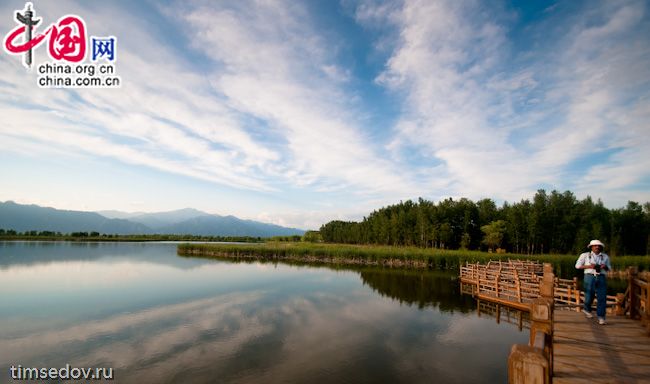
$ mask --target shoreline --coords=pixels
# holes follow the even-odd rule
[[[278,261],[285,261],[341,265],[366,265],[393,268],[438,269],[442,270],[457,269],[466,263],[514,260],[534,260],[553,264],[558,276],[571,277],[576,276],[575,263],[577,256],[571,255],[531,255],[492,253],[478,251],[429,249],[413,247],[397,247],[369,245],[330,244],[320,243],[267,242],[266,243],[228,244],[196,244],[180,243],[177,248],[177,254],[183,256]],[[620,277],[625,274],[627,266],[635,266],[641,271],[650,271],[650,256],[623,256],[612,258],[613,269],[612,276]]]
[[[187,237],[177,236],[176,239],[173,235],[167,236],[163,235],[158,237],[136,236],[131,237],[127,236],[119,237],[105,237],[101,236],[95,237],[82,237],[60,236],[0,236],[0,241],[5,242],[96,242],[160,242],[164,241],[184,243],[230,243],[253,244],[262,244],[265,240],[246,240],[245,238],[227,237],[220,238],[216,237],[203,237],[199,236],[193,237]]]
[[[427,269],[432,267],[431,265],[422,260],[385,259],[381,260],[371,260],[363,258],[348,258],[332,256],[298,255],[285,254],[285,255],[276,254],[268,255],[258,255],[247,253],[228,252],[224,251],[201,249],[191,249],[193,250],[178,251],[179,256],[195,257],[218,258],[237,260],[247,260],[277,262],[299,262],[349,266],[378,266],[392,268],[408,268]]]

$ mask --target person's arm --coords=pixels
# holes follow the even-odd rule
[[[604,265],[606,269],[604,270],[609,271],[612,269],[611,264],[610,258],[607,254],[606,257],[604,259]]]

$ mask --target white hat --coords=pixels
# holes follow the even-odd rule
[[[595,245],[601,246],[603,248],[606,246],[599,240],[591,240],[588,246],[590,248]]]

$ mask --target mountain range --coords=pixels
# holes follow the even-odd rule
[[[263,237],[297,235],[305,234],[303,230],[249,220],[245,220],[232,216],[223,216],[210,214],[191,208],[187,208],[173,211],[153,213],[110,211],[88,212],[82,211],[62,210],[34,205],[26,205],[18,204],[12,201],[0,202],[0,229],[13,229],[19,232],[35,230],[40,231],[51,231],[64,233],[79,232],[95,232],[110,234],[185,234],[211,236],[242,236]]]

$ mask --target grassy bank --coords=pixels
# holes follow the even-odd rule
[[[556,273],[561,276],[571,276],[575,274],[574,265],[578,255],[542,255],[498,254],[475,251],[427,249],[412,247],[398,247],[336,244],[267,242],[268,243],[239,245],[231,244],[179,244],[178,254],[188,256],[244,258],[275,260],[301,261],[334,264],[367,265],[377,265],[393,267],[429,268],[438,269],[456,269],[466,262],[479,262],[483,263],[493,260],[526,259],[552,263]],[[650,270],[650,257],[646,256],[612,257],[613,269],[622,270],[629,266],[637,266],[641,270]]]

